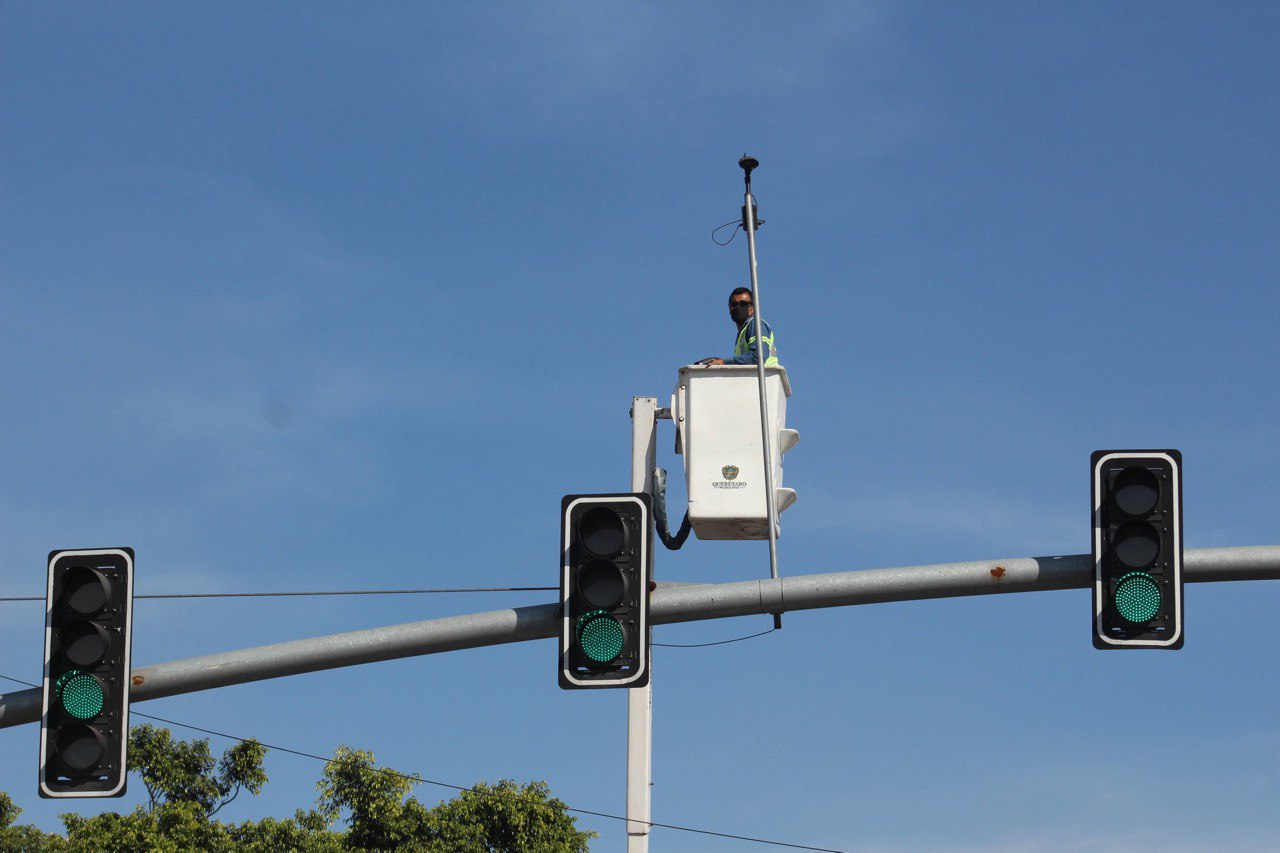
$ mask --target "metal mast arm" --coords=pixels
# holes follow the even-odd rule
[[[1093,583],[1091,556],[1070,555],[841,572],[717,584],[661,583],[651,597],[651,624],[665,624],[776,612],[784,597],[787,611],[963,596],[1087,588]],[[363,630],[203,656],[133,670],[131,701],[135,702],[283,676],[406,657],[554,637],[558,634],[557,604],[544,604]],[[1188,582],[1280,580],[1280,545],[1185,550],[1183,579]],[[0,728],[37,721],[41,710],[41,690],[29,689],[0,696]]]

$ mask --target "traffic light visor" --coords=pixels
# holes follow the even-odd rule
[[[598,506],[585,511],[578,524],[578,530],[582,544],[591,555],[602,558],[609,558],[621,552],[626,543],[626,531],[623,521],[617,512],[609,507]]]
[[[56,746],[58,757],[66,767],[74,772],[82,772],[91,770],[100,764],[106,753],[106,745],[100,734],[88,725],[75,725],[63,729],[59,734]]]
[[[1156,507],[1160,497],[1159,481],[1149,468],[1133,466],[1125,469],[1117,475],[1113,486],[1112,501],[1120,511],[1130,516],[1143,516],[1152,512]]]
[[[110,647],[110,637],[101,625],[86,620],[72,623],[64,632],[62,638],[63,652],[69,662],[78,667],[91,667],[104,659]]]
[[[625,582],[621,570],[617,564],[603,559],[596,559],[587,563],[579,570],[577,582],[578,592],[592,609],[611,609],[621,602],[625,592]]]
[[[1160,553],[1160,535],[1152,524],[1144,521],[1132,521],[1121,526],[1116,532],[1112,546],[1116,559],[1125,566],[1132,569],[1144,569],[1155,563]]]
[[[111,598],[111,585],[109,580],[96,570],[83,566],[76,566],[67,570],[62,581],[62,595],[67,604],[74,612],[87,616],[91,616],[99,613]]]

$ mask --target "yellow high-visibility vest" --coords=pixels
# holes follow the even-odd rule
[[[755,321],[754,316],[749,318],[739,331],[735,346],[735,355],[749,354],[751,345],[757,340],[754,335]],[[763,364],[770,366],[779,364],[774,343],[774,334],[766,322],[761,321],[765,350],[768,354]]]

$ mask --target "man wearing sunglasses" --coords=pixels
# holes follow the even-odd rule
[[[737,324],[738,332],[733,356],[723,358],[712,358],[699,362],[709,365],[747,365],[756,363],[758,350],[754,317],[754,308],[751,289],[744,287],[738,287],[731,292],[729,299],[729,309],[732,320]],[[774,335],[768,323],[761,319],[760,326],[766,354],[765,366],[778,365],[778,360],[774,343]]]

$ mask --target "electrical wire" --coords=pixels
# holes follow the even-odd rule
[[[794,849],[817,851],[821,853],[845,853],[832,848],[824,848],[701,829],[692,827],[648,821],[631,821],[655,827]],[[547,806],[542,801],[526,800],[516,795],[497,791],[480,791],[470,787],[456,785],[415,775],[410,775],[388,768],[375,768],[376,772],[397,776],[415,783],[423,783],[458,791],[522,801],[528,804]],[[243,743],[251,739],[136,711],[130,710],[132,715],[174,726],[228,739]],[[332,760],[319,755],[264,742],[256,739],[252,739],[265,748],[330,764]],[[629,821],[627,817],[608,813],[570,807],[566,805],[565,810],[573,813],[621,821]],[[0,674],[0,678],[35,688],[40,686],[23,680]]]
[[[134,599],[179,599],[224,598],[277,597],[386,595],[492,592],[559,591],[559,587],[518,587],[510,588],[487,587],[479,588],[402,589],[398,590],[356,590],[322,591],[223,593],[162,594],[135,595]],[[44,601],[46,597],[0,597],[0,602],[15,601]]]
[[[559,587],[520,587],[516,588],[466,588],[444,589],[387,590],[311,591],[288,592],[227,593],[164,594],[136,595],[134,599],[185,599],[287,597],[314,596],[429,594],[436,593],[501,592],[526,591],[559,591]],[[750,639],[768,634],[777,629],[773,628],[766,631],[734,639],[708,643],[690,644],[650,643],[654,646],[677,648],[695,648],[727,644]],[[45,597],[0,597],[0,602],[31,601],[45,601]]]
[[[661,643],[651,642],[650,646],[658,646],[676,648],[697,648],[721,645],[739,642],[759,637],[773,632],[780,629],[772,627],[768,630],[738,638],[707,643],[689,644],[681,644]]]
[[[675,535],[670,534],[666,506],[666,470],[656,466],[653,471],[651,494],[653,501],[653,512],[656,533],[664,546],[671,550],[679,550],[687,539],[691,531],[691,519],[687,510],[678,531]]]
[[[488,592],[531,591],[559,591],[559,587],[522,587],[518,588],[468,588],[446,589],[322,591],[238,593],[159,594],[134,596],[135,599],[192,599],[260,597],[336,596],[349,595],[387,595],[410,594]],[[762,636],[778,629],[772,628],[763,632],[733,639],[708,643],[692,644],[650,643],[653,646],[680,648],[696,648],[728,644]],[[45,597],[0,597],[0,602],[31,601],[45,601]]]
[[[736,219],[719,226],[713,230],[711,235],[713,242],[721,246],[727,246],[732,243],[736,235],[738,229],[736,227],[728,240],[724,242],[717,240],[715,235],[724,228],[733,225],[741,227],[741,220]]]

